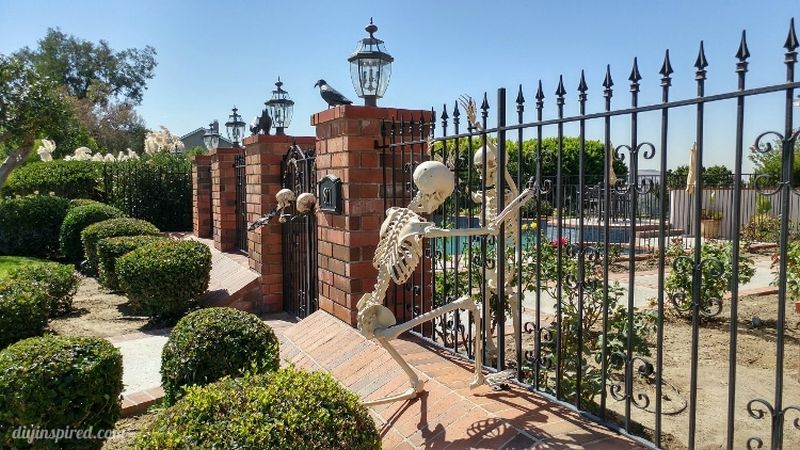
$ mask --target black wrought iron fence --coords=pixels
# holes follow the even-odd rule
[[[784,46],[785,82],[754,88],[746,88],[749,53],[744,33],[736,57],[737,90],[709,96],[705,92],[708,65],[702,43],[693,69],[697,95],[683,100],[670,100],[673,68],[667,51],[660,72],[661,102],[642,106],[639,101],[641,75],[635,58],[630,73],[627,106],[612,110],[614,83],[609,68],[602,83],[603,110],[590,113],[586,111],[589,89],[582,72],[576,94],[579,114],[566,116],[567,89],[560,80],[554,95],[555,118],[545,118],[545,90],[540,81],[535,92],[534,119],[526,118],[527,102],[521,85],[513,105],[507,105],[507,89],[499,88],[493,109],[486,94],[473,121],[459,102],[440,113],[440,132],[429,152],[426,143],[438,124],[407,118],[384,123],[381,150],[385,169],[384,206],[406,206],[414,194],[413,167],[428,158],[439,158],[454,169],[456,191],[431,218],[441,226],[467,228],[489,222],[510,197],[528,185],[537,197],[519,215],[503,223],[496,237],[442,238],[427,241],[424,261],[406,285],[397,287],[389,299],[401,322],[468,294],[483,306],[481,318],[458,311],[414,332],[434,343],[472,358],[471,333],[481,333],[487,366],[558,402],[562,402],[652,447],[796,448],[800,445],[800,372],[800,341],[789,316],[800,297],[800,245],[791,240],[793,214],[797,214],[800,192],[791,180],[794,147],[800,133],[794,127],[793,101],[799,84],[794,77],[798,46],[793,20]],[[731,186],[707,188],[699,170],[694,172],[693,189],[672,189],[665,183],[670,140],[669,121],[675,110],[688,111],[695,118],[693,167],[702,167],[705,159],[705,105],[720,102],[735,103],[733,174]],[[768,217],[774,223],[773,240],[777,247],[771,269],[778,294],[765,298],[745,296],[743,285],[755,275],[754,258],[741,244],[754,215]],[[745,132],[745,111],[749,98],[770,94],[782,96],[780,109],[769,113],[777,130],[754,135]],[[783,163],[779,178],[765,174],[743,181],[743,160],[750,143],[758,153],[780,152]],[[578,180],[567,180],[562,168],[566,125],[578,128]],[[602,180],[591,180],[586,170],[586,141],[593,137],[603,143],[606,163]],[[556,176],[543,175],[542,141],[545,134],[557,136]],[[647,268],[634,258],[618,258],[640,247],[641,231],[649,231],[655,255]],[[721,241],[703,235],[704,221],[716,218],[712,202],[729,204],[719,228]],[[506,173],[509,142],[520,148],[527,135],[534,135],[533,152],[515,152],[516,173]],[[627,179],[613,184],[608,168],[614,158],[626,160],[629,168]],[[647,113],[657,114],[659,127],[648,141],[638,119]],[[611,134],[616,125],[630,130],[626,143],[612,147]],[[650,159],[658,168],[657,177],[639,177],[641,161]],[[601,123],[602,135],[590,136],[586,131],[589,123]],[[517,107],[514,121],[505,117],[508,106]],[[535,168],[531,179],[523,175],[522,166]],[[482,163],[495,158],[497,174]],[[670,245],[676,230],[681,242]],[[495,111],[496,122],[489,124],[490,111]]]
[[[120,209],[131,217],[148,220],[164,231],[184,231],[192,229],[192,179],[191,166],[185,158],[181,157],[163,156],[165,157],[142,160],[131,160],[104,164],[102,181],[103,201]]]

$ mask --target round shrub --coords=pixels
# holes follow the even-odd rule
[[[159,229],[152,224],[144,220],[129,218],[119,218],[117,219],[110,219],[91,224],[82,230],[81,235],[85,256],[91,267],[96,267],[98,258],[97,249],[97,242],[102,239],[111,237],[126,236],[149,235],[157,235],[160,233]]]
[[[78,288],[79,280],[73,266],[52,262],[38,262],[40,263],[27,264],[10,272],[10,278],[23,284],[38,284],[47,292],[50,317],[63,315],[71,311],[73,298]]]
[[[19,167],[12,172],[3,188],[3,194],[8,195],[24,195],[36,193],[50,193],[67,198],[90,198],[97,199],[101,198],[101,193],[98,187],[102,177],[103,163],[94,161],[75,161],[56,160],[47,162],[35,162]]]
[[[31,195],[22,197],[8,198],[0,201],[0,254],[23,256],[37,256],[46,257],[58,252],[60,227],[67,213],[69,200],[60,197],[44,195]]]
[[[69,209],[72,209],[81,206],[96,204],[101,204],[103,203],[96,200],[81,198],[76,198],[78,199],[74,199],[70,200],[69,205]]]
[[[209,308],[193,312],[182,318],[173,329],[162,353],[162,363],[161,367],[162,383],[167,401],[171,403],[181,395],[184,387],[192,385],[205,385],[227,376],[241,376],[247,371],[258,373],[277,370],[279,366],[279,343],[271,328],[253,314],[230,308]]]
[[[297,449],[381,449],[381,438],[367,409],[359,401],[358,397],[341,386],[328,373],[299,371],[290,367],[273,373],[256,375],[237,379],[226,378],[208,386],[189,388],[185,396],[173,406],[165,410],[147,427],[138,434],[132,448],[154,450],[169,449],[221,448]]]
[[[116,259],[131,251],[160,240],[166,239],[166,237],[159,235],[143,235],[141,236],[126,236],[106,238],[98,241],[97,246],[98,264],[99,282],[104,286],[112,290],[119,290],[118,280],[115,271]]]
[[[123,389],[122,376],[122,356],[115,347],[104,339],[89,337],[71,337],[50,335],[23,340],[0,352],[0,447],[11,449],[33,448],[25,440],[13,439],[12,431],[19,427],[37,427],[41,429],[56,429],[91,430],[96,434],[102,430],[112,430],[121,413],[119,396]],[[35,441],[35,448],[60,449],[100,449],[104,439],[67,439],[55,442],[51,440]]]
[[[115,271],[120,285],[131,300],[141,306],[144,313],[155,317],[168,318],[179,317],[195,304],[201,295],[206,292],[210,280],[211,260],[211,252],[206,245],[195,241],[163,240],[139,248],[117,259]]]
[[[21,339],[41,335],[48,321],[49,297],[45,289],[40,284],[7,279],[2,279],[0,283],[0,349]]]
[[[83,248],[81,240],[81,232],[89,225],[109,219],[124,217],[124,214],[116,208],[103,204],[90,204],[88,205],[80,206],[70,209],[66,215],[60,230],[60,247],[64,256],[71,261],[79,261],[83,259]]]

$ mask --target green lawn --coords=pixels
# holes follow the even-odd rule
[[[28,257],[14,256],[0,256],[0,279],[5,278],[10,271],[15,268],[20,267],[24,265],[32,262],[43,261],[43,260],[35,258]]]

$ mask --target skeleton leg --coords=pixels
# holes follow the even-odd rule
[[[414,371],[390,343],[389,341],[397,338],[400,334],[455,310],[462,309],[471,311],[475,316],[476,330],[474,334],[475,364],[475,370],[473,379],[470,384],[471,389],[480,386],[485,380],[481,370],[482,366],[482,353],[480,331],[480,312],[477,306],[470,296],[466,295],[453,302],[423,314],[405,323],[384,328],[378,328],[374,330],[374,335],[377,342],[389,352],[392,357],[404,371],[408,377],[410,386],[404,393],[370,402],[365,402],[365,406],[373,406],[379,404],[415,398],[422,389],[423,384]]]

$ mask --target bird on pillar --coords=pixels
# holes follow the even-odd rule
[[[328,84],[324,79],[320,79],[314,86],[316,87],[318,86],[320,90],[320,94],[323,100],[331,107],[339,105],[347,105],[352,104],[352,101],[348,99],[343,95],[335,89]]]

